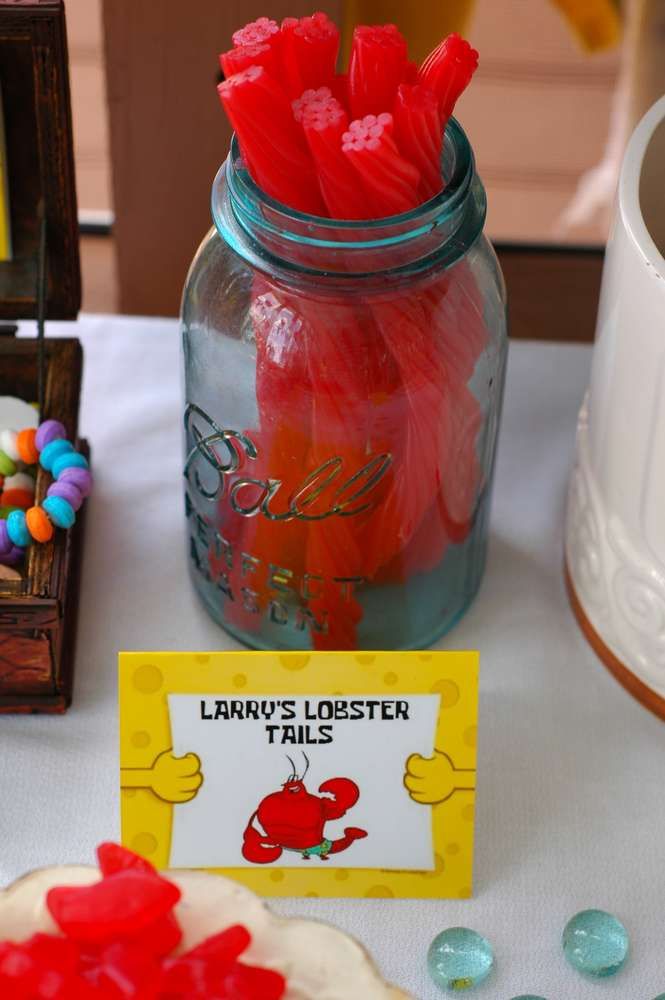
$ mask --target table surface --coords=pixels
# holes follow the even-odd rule
[[[566,487],[573,453],[575,420],[588,378],[590,351],[588,347],[517,342],[511,345],[487,570],[479,597],[463,621],[439,644],[441,648],[479,648],[482,655],[475,882],[475,899],[463,901],[285,900],[273,902],[276,911],[326,919],[361,938],[389,978],[423,1000],[442,996],[427,979],[424,959],[429,942],[440,929],[457,924],[475,927],[494,942],[498,970],[473,996],[507,1000],[517,994],[535,993],[552,1000],[594,1000],[605,996],[649,1000],[665,990],[665,836],[665,727],[629,697],[604,670],[582,638],[567,604],[562,574],[562,543]],[[119,649],[227,649],[238,645],[209,619],[190,587],[184,557],[180,440],[181,415],[178,326],[171,320],[84,315],[76,324],[50,323],[49,334],[81,337],[85,353],[81,430],[92,443],[97,488],[89,503],[80,603],[75,702],[66,717],[4,717],[0,719],[0,881],[7,883],[28,869],[54,863],[92,861],[95,843],[119,835],[116,685],[116,656]],[[621,917],[632,936],[630,964],[614,979],[597,984],[580,979],[562,960],[560,933],[570,915],[588,906],[609,909]],[[33,324],[23,324],[21,333],[32,336]]]

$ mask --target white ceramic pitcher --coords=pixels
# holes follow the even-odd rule
[[[571,600],[581,626],[599,655],[628,689],[665,718],[665,96],[646,113],[629,142],[621,170],[614,219],[604,267],[590,386],[579,417],[576,462],[571,480],[566,529],[566,568]]]

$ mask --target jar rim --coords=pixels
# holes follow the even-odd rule
[[[484,189],[475,169],[475,160],[468,138],[458,122],[451,118],[445,128],[441,159],[441,174],[448,181],[437,195],[406,213],[370,220],[339,220],[306,214],[291,208],[270,197],[253,181],[241,160],[238,143],[233,136],[229,154],[216,175],[212,190],[211,209],[216,230],[223,241],[251,266],[287,282],[312,279],[329,287],[350,281],[355,288],[358,277],[367,281],[401,281],[442,268],[449,268],[466,255],[482,232],[487,206]]]
[[[223,234],[226,228],[222,203],[226,191],[229,195],[235,218],[247,232],[252,232],[256,226],[284,239],[296,242],[302,247],[337,249],[376,249],[393,246],[414,238],[448,222],[459,212],[471,188],[475,173],[474,155],[465,132],[457,120],[451,116],[447,124],[444,135],[444,146],[453,152],[452,172],[441,192],[405,213],[372,219],[351,220],[312,215],[298,211],[271,197],[254,181],[242,163],[237,137],[233,134],[228,157],[220,167],[213,183],[212,196],[212,216],[218,231]]]

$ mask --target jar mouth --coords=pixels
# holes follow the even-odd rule
[[[258,266],[264,261],[288,270],[321,274],[396,272],[430,258],[447,244],[444,263],[451,263],[465,253],[483,228],[486,207],[484,191],[476,173],[473,153],[466,134],[456,119],[451,118],[445,128],[441,167],[444,184],[441,192],[408,212],[374,219],[349,220],[310,215],[289,207],[266,194],[254,181],[243,163],[237,138],[233,134],[229,155],[220,168],[213,183],[211,204],[213,220],[220,235],[245,259]]]

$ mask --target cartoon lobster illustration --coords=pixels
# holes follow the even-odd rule
[[[266,796],[252,815],[244,832],[242,854],[247,861],[259,864],[268,864],[277,860],[284,850],[300,853],[306,861],[313,855],[325,862],[330,855],[346,850],[354,841],[368,836],[366,830],[354,827],[344,828],[344,836],[332,841],[324,836],[324,826],[329,821],[341,818],[358,800],[360,793],[357,785],[348,778],[332,778],[321,784],[318,790],[324,797],[309,793],[303,783],[311,762],[303,751],[306,767],[302,775],[298,776],[293,760],[287,756],[292,771],[280,790]],[[266,833],[262,833],[254,825],[257,821]]]

